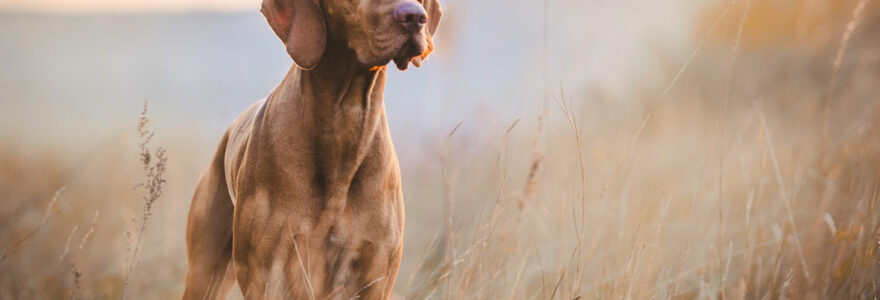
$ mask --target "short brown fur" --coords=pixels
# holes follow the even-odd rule
[[[441,12],[437,0],[425,0],[423,4],[429,19],[427,26],[418,32],[408,33],[397,29],[395,23],[385,19],[392,8],[405,0],[368,0],[362,1],[264,0],[262,12],[296,63],[269,97],[254,104],[236,119],[225,134],[208,169],[198,183],[188,219],[187,242],[189,265],[184,299],[223,299],[236,280],[246,299],[346,299],[357,296],[367,299],[387,299],[391,295],[402,253],[404,207],[399,168],[386,119],[383,97],[386,70],[383,66],[393,59],[402,70],[411,62],[418,66],[433,48],[431,37],[437,28]]]

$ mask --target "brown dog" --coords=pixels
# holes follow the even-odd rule
[[[401,258],[404,215],[399,168],[387,125],[383,100],[385,65],[392,59],[401,71],[411,62],[419,67],[433,48],[432,38],[442,14],[437,0],[307,0],[264,0],[261,9],[273,31],[279,36],[296,64],[267,99],[258,101],[235,120],[224,136],[209,168],[199,181],[188,218],[187,241],[189,264],[184,299],[223,299],[236,279],[246,299],[331,299],[356,297],[385,300],[390,296]]]

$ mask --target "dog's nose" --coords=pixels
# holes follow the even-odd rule
[[[425,10],[420,4],[413,2],[406,2],[396,7],[394,11],[394,19],[410,31],[414,33],[422,29],[427,21],[427,15]]]

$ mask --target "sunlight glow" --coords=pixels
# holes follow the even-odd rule
[[[260,0],[0,0],[0,12],[6,11],[19,12],[23,11],[28,12],[75,13],[122,13],[177,12],[215,10],[225,11],[246,10],[258,10]]]

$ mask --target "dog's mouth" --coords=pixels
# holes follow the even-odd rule
[[[395,64],[399,70],[407,70],[410,63],[417,67],[421,67],[421,65],[424,60],[432,50],[431,43],[422,36],[417,34],[409,38],[400,48],[393,58]]]

